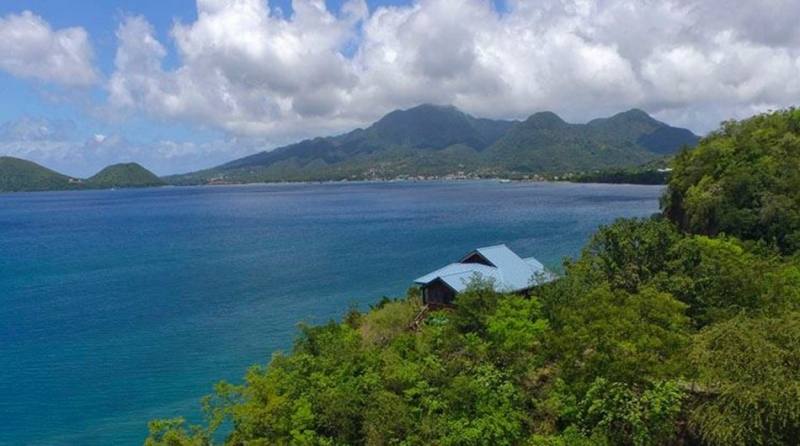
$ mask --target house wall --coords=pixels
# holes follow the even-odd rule
[[[423,295],[423,302],[427,305],[433,307],[448,305],[452,304],[455,297],[455,292],[450,287],[439,281],[427,285],[422,289]]]

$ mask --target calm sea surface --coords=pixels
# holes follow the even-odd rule
[[[556,269],[564,256],[575,256],[596,227],[622,216],[647,216],[657,211],[660,187],[478,182],[448,183],[431,182],[176,188],[0,195],[0,445],[141,445],[148,419],[198,414],[199,400],[220,378],[239,382],[249,364],[267,362],[272,352],[289,347],[298,321],[321,322],[340,317],[351,305],[366,306],[384,296],[401,296],[414,278],[458,258],[474,247],[504,243],[524,256],[534,256]]]

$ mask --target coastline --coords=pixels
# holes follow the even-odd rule
[[[378,184],[395,183],[402,184],[425,183],[461,183],[478,182],[508,184],[567,184],[637,186],[665,186],[665,184],[657,184],[626,182],[591,182],[575,181],[568,179],[516,179],[499,177],[495,178],[475,178],[471,177],[457,178],[442,177],[438,178],[431,177],[422,179],[397,178],[393,179],[368,179],[316,180],[293,181],[243,182],[191,184],[169,184],[154,186],[141,186],[102,188],[73,188],[0,191],[0,196],[6,195],[31,193],[66,192],[84,192],[99,191],[132,190],[166,189],[171,188],[218,187],[240,187],[266,185],[272,186],[279,185],[324,185],[347,184]]]

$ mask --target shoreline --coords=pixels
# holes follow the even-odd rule
[[[667,184],[622,183],[612,182],[587,182],[564,180],[544,180],[522,179],[492,178],[428,178],[424,179],[374,179],[352,180],[321,180],[258,182],[236,183],[202,184],[170,184],[155,186],[141,186],[106,188],[85,188],[32,190],[0,191],[0,196],[9,195],[31,193],[87,192],[126,190],[144,190],[173,188],[220,187],[269,186],[286,185],[326,185],[349,184],[373,184],[396,183],[406,184],[423,183],[458,183],[477,182],[507,184],[566,184],[599,185],[632,186],[650,186],[663,187]]]

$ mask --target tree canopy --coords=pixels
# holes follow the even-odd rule
[[[774,245],[784,253],[790,254],[800,249],[800,128],[800,109],[790,109],[759,115],[743,121],[728,121],[718,130],[702,140],[695,149],[682,151],[675,159],[664,204],[664,213],[682,229],[694,233],[714,236],[723,233],[747,240],[757,240]]]

